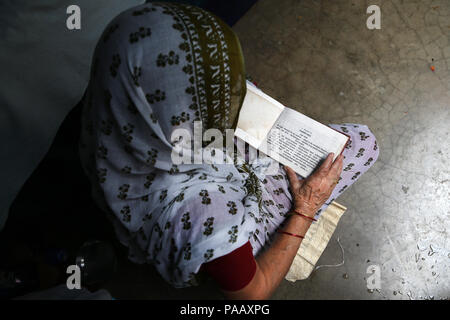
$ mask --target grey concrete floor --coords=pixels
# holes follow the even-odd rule
[[[324,123],[362,123],[369,126],[377,138],[381,153],[377,163],[354,185],[337,200],[348,208],[318,264],[333,264],[341,262],[341,251],[336,241],[338,236],[345,251],[345,264],[337,268],[322,268],[313,273],[309,279],[294,283],[282,282],[273,299],[413,299],[446,298],[450,296],[449,266],[450,166],[450,1],[398,0],[387,1],[337,0],[330,1],[260,0],[234,27],[241,41],[245,57],[247,72],[265,92],[276,98],[284,104]],[[381,272],[381,290],[372,293],[367,290],[366,270],[369,265],[379,265]],[[368,30],[366,26],[366,9],[372,3],[381,7],[381,30]]]
[[[348,207],[318,265],[341,263],[341,251],[336,240],[338,236],[345,251],[345,265],[335,268],[322,268],[316,271],[306,280],[293,283],[284,281],[275,293],[272,299],[441,299],[450,297],[449,262],[450,168],[450,128],[450,1],[399,0],[370,2],[359,0],[300,1],[296,0],[261,0],[233,27],[240,38],[245,57],[247,71],[264,91],[291,107],[324,123],[362,123],[368,125],[377,137],[381,152],[378,161],[362,178],[337,200]],[[115,298],[184,299],[213,299],[222,297],[210,281],[199,287],[176,290],[170,287],[149,266],[137,266],[122,260],[120,277],[116,277],[107,287]],[[366,29],[366,9],[371,4],[379,4],[381,9],[381,30]],[[368,292],[366,270],[369,265],[378,265],[381,271],[381,290]],[[431,65],[435,66],[435,72],[430,70]]]

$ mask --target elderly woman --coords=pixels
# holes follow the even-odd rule
[[[194,135],[194,121],[202,121],[203,129],[215,128],[224,133],[235,125],[246,90],[244,63],[239,41],[231,29],[215,16],[196,7],[178,4],[152,3],[132,8],[122,13],[109,24],[98,44],[94,55],[90,81],[84,98],[80,150],[82,164],[92,183],[94,200],[108,215],[115,228],[118,239],[128,248],[129,259],[137,263],[152,263],[164,279],[177,288],[195,285],[198,273],[206,273],[216,280],[228,298],[249,299],[262,299],[270,297],[287,272],[309,226],[334,199],[360,177],[374,162],[378,155],[375,138],[366,126],[349,124],[330,126],[351,136],[351,143],[333,163],[331,153],[311,177],[301,180],[291,169],[278,166],[278,173],[270,175],[264,175],[265,165],[261,162],[234,164],[173,164],[171,156],[175,145],[172,136],[173,130],[183,128]]]

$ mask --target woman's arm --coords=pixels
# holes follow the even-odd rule
[[[259,256],[256,261],[257,267],[255,275],[248,285],[239,291],[229,292],[224,292],[227,298],[232,299],[266,299],[270,297],[286,275],[299,248],[302,239],[297,237],[284,234],[278,234],[272,246]],[[318,210],[329,197],[337,183],[343,166],[343,155],[339,156],[333,164],[333,154],[329,154],[323,164],[311,176],[304,180],[299,180],[292,168],[286,167],[286,171],[290,182],[293,199],[293,211],[299,212],[312,218]],[[306,234],[311,222],[309,219],[293,214],[289,219],[285,225],[283,231],[303,236]]]
[[[256,260],[256,271],[253,278],[246,287],[238,291],[228,292],[224,292],[226,297],[230,299],[246,299],[259,300],[269,298],[285,276],[289,269],[301,243],[301,239],[299,238],[278,233],[277,237],[271,247],[259,257]],[[309,227],[310,222],[298,216],[291,216],[286,226],[283,230],[295,234],[304,235]]]

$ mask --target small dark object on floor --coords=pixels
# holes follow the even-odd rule
[[[95,240],[93,241],[88,241],[82,245],[78,252],[76,259],[76,264],[80,267],[81,273],[81,283],[86,286],[98,285],[109,280],[117,270],[117,258],[115,254],[114,249],[108,242]]]

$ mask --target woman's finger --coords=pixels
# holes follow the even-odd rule
[[[299,189],[301,185],[301,184],[294,170],[287,166],[284,166],[284,168],[287,174],[292,190],[293,191],[295,191]]]
[[[341,173],[343,166],[343,154],[342,154],[338,156],[332,165],[330,170],[329,174],[334,177],[339,177]]]
[[[337,171],[338,176],[340,176],[343,169],[343,164],[344,156],[345,155],[341,154],[341,158]]]
[[[328,172],[331,166],[333,161],[334,153],[330,153],[318,169],[317,172],[322,172],[320,171]]]

